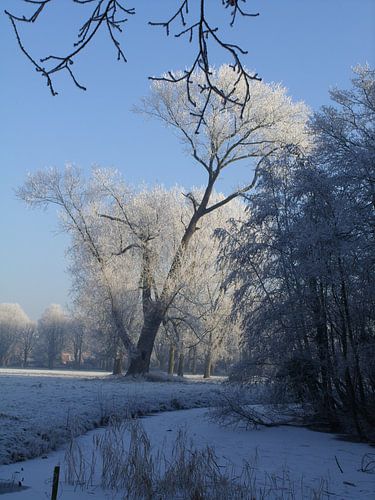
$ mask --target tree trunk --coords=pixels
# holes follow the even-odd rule
[[[196,366],[197,350],[196,346],[189,348],[188,368],[189,371],[193,374],[195,374],[196,370]]]
[[[113,375],[120,375],[122,372],[122,364],[123,360],[121,355],[117,355],[115,359],[114,358],[113,368],[113,372],[112,370]]]
[[[80,346],[78,356],[78,368],[81,368],[82,360],[82,346]]]
[[[212,363],[212,357],[211,348],[207,353],[205,359],[204,374],[204,378],[206,379],[211,377]]]
[[[215,178],[210,178],[201,202],[199,206],[192,216],[174,256],[165,281],[158,301],[152,300],[152,288],[153,282],[150,264],[150,253],[146,243],[144,248],[142,270],[142,295],[144,322],[139,339],[137,344],[136,353],[132,356],[128,370],[127,375],[131,376],[144,374],[149,371],[150,360],[156,336],[160,326],[166,315],[171,299],[171,292],[170,288],[181,266],[182,260],[191,239],[196,230],[198,221],[206,214],[206,210],[215,180]]]
[[[179,354],[178,364],[177,375],[183,377],[184,373],[184,354],[182,350],[181,350]]]
[[[169,356],[168,369],[168,373],[169,375],[173,375],[174,371],[175,351],[175,348],[173,344],[171,344],[169,350]]]
[[[194,346],[193,351],[192,363],[191,370],[192,374],[196,374],[197,356],[197,348],[195,347]]]
[[[153,311],[146,315],[145,319],[137,345],[136,353],[131,358],[127,374],[133,376],[148,373],[149,369],[150,361],[156,335],[162,322],[163,317],[160,313]]]
[[[23,353],[23,355],[22,368],[26,368],[27,367],[28,357],[28,351],[25,349]]]
[[[317,347],[321,381],[322,401],[322,405],[328,421],[332,428],[336,427],[337,418],[335,408],[335,401],[332,392],[331,367],[331,363],[329,347],[327,319],[326,312],[326,308],[323,289],[323,285],[313,278],[311,278],[310,286],[312,293],[312,309],[314,314],[315,340]]]

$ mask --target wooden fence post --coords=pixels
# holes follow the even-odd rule
[[[59,480],[60,466],[55,466],[54,469],[53,480],[52,489],[51,500],[57,500],[57,497]]]

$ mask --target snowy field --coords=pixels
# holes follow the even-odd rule
[[[204,408],[174,412],[169,412],[141,419],[142,425],[150,438],[154,452],[161,448],[168,455],[179,429],[185,430],[194,447],[202,448],[207,445],[214,446],[219,467],[229,467],[234,476],[240,476],[244,462],[248,463],[253,475],[257,498],[284,499],[293,499],[300,500],[309,498],[371,500],[375,499],[375,475],[361,471],[362,458],[367,453],[373,453],[374,449],[366,445],[337,440],[333,435],[297,428],[283,427],[267,429],[253,430],[222,428],[207,419],[207,412]],[[44,498],[50,498],[52,473],[55,465],[61,464],[61,480],[58,498],[64,500],[113,499],[121,499],[121,494],[103,491],[94,480],[90,486],[82,488],[69,485],[64,480],[66,467],[64,447],[58,451],[50,453],[43,458],[34,459],[18,464],[0,466],[0,479],[15,477],[24,478],[23,484],[29,488],[16,493],[6,493],[1,498],[19,500],[40,500]],[[89,455],[93,445],[93,437],[104,433],[105,429],[97,429],[78,439],[81,448]],[[277,487],[278,491],[272,491],[272,487]],[[343,471],[338,468],[337,461]]]
[[[200,383],[195,379],[189,383],[134,382],[111,376],[103,372],[82,372],[35,370],[20,370],[0,369],[0,427],[0,464],[14,462],[38,456],[57,447],[68,440],[72,431],[76,436],[106,423],[109,418],[171,410],[209,406],[218,386],[214,383]]]
[[[0,402],[0,461],[0,493],[2,499],[27,500],[50,499],[53,467],[61,464],[61,479],[58,498],[63,500],[120,499],[122,495],[100,489],[100,468],[86,487],[68,484],[66,476],[67,466],[66,451],[72,434],[82,436],[71,441],[78,445],[89,461],[96,440],[109,430],[100,426],[111,417],[121,418],[130,415],[145,415],[155,412],[162,412],[139,420],[150,440],[152,455],[162,452],[168,461],[171,457],[173,445],[180,430],[187,434],[188,451],[209,446],[214,449],[219,470],[235,478],[246,477],[252,489],[245,498],[284,499],[334,499],[373,500],[375,496],[375,467],[366,467],[375,457],[375,449],[367,445],[338,440],[334,435],[293,427],[282,427],[254,430],[224,428],[209,420],[206,407],[213,402],[219,386],[214,383],[200,383],[196,378],[185,383],[126,381],[101,372],[61,372],[22,370],[0,370],[1,397]],[[26,489],[11,493],[1,491],[1,484],[8,484],[12,479],[21,480]]]

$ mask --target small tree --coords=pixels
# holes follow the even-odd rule
[[[56,361],[61,361],[61,354],[66,341],[68,322],[68,318],[59,304],[53,304],[47,308],[38,322],[39,347],[42,351],[42,356],[46,359],[48,368],[53,369]]]
[[[0,365],[6,365],[9,361],[11,357],[15,355],[17,344],[20,338],[30,324],[30,321],[26,314],[22,309],[19,304],[4,303],[0,305]]]
[[[24,325],[20,332],[18,336],[18,346],[20,351],[21,363],[24,369],[27,365],[31,354],[37,341],[37,327],[36,323],[30,321]]]

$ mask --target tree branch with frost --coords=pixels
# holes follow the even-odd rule
[[[224,426],[231,426],[236,427],[244,425],[246,429],[251,428],[268,427],[266,428],[277,427],[283,425],[296,425],[296,417],[291,418],[287,415],[282,415],[278,414],[268,405],[259,404],[254,403],[260,398],[247,393],[246,390],[229,387],[218,393],[217,397],[216,404],[209,412],[210,419]]]
[[[170,308],[184,287],[183,279],[188,276],[188,259],[197,229],[203,225],[205,219],[254,186],[254,180],[218,201],[215,188],[220,175],[224,169],[246,161],[257,170],[253,158],[259,161],[277,153],[286,143],[304,147],[308,142],[305,131],[307,112],[303,105],[291,101],[280,86],[270,85],[257,81],[251,83],[252,98],[243,109],[233,104],[223,107],[222,97],[214,93],[206,110],[204,122],[194,111],[194,106],[186,93],[183,81],[172,83],[164,80],[153,82],[150,97],[142,101],[141,112],[157,117],[168,126],[173,126],[183,140],[191,156],[207,173],[207,180],[201,191],[185,195],[192,206],[188,211],[186,202],[182,212],[175,199],[170,205],[165,191],[159,188],[149,192],[129,193],[120,180],[109,172],[95,170],[91,184],[85,184],[77,173],[68,168],[64,174],[41,172],[31,176],[19,196],[32,204],[46,205],[58,202],[65,213],[69,231],[73,231],[98,261],[107,287],[112,307],[112,316],[125,347],[133,345],[128,331],[122,327],[120,287],[115,279],[120,271],[120,259],[126,259],[133,254],[138,254],[139,282],[143,300],[143,317],[136,349],[128,370],[129,375],[147,373],[156,336]],[[210,78],[218,87],[230,89],[233,84],[233,69],[227,65],[215,70],[210,70]],[[190,88],[195,101],[205,105],[205,98],[200,81],[204,85],[206,74],[202,70],[196,73]],[[236,94],[240,100],[247,94],[247,84],[236,83]],[[141,252],[130,252],[136,243],[141,246]],[[211,318],[204,329],[210,330],[215,321]],[[168,259],[160,258],[162,248],[167,252]],[[199,124],[201,133],[195,134]],[[186,222],[181,226],[181,215]],[[113,256],[120,249],[120,255]],[[70,183],[65,186],[66,178]]]
[[[29,175],[24,185],[17,190],[17,196],[31,206],[37,207],[39,206],[46,207],[51,204],[59,206],[63,217],[63,224],[73,235],[75,234],[94,259],[100,270],[102,279],[105,284],[111,306],[114,321],[125,346],[130,351],[134,350],[133,342],[121,319],[112,285],[108,275],[108,263],[113,254],[107,252],[103,247],[94,220],[97,212],[95,199],[97,194],[95,186],[87,185],[78,168],[68,165],[62,173],[55,167]]]

